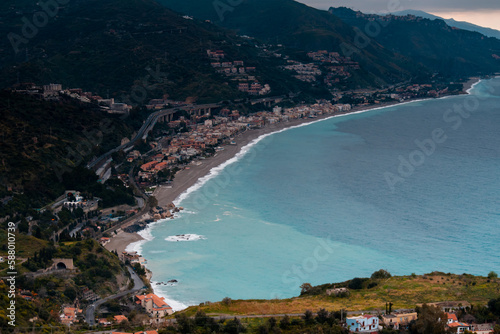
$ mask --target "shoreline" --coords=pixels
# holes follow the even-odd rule
[[[264,135],[268,135],[291,128],[325,120],[329,118],[342,116],[359,113],[415,102],[433,99],[435,98],[417,98],[400,102],[394,101],[364,106],[358,106],[353,108],[347,112],[331,114],[320,115],[315,118],[296,119],[285,122],[271,124],[259,129],[247,130],[235,136],[236,145],[224,145],[224,150],[217,152],[214,156],[198,161],[203,163],[200,165],[188,164],[189,169],[182,169],[176,174],[171,186],[160,186],[155,190],[153,194],[158,200],[158,205],[164,207],[173,202],[177,206],[182,204],[175,202],[180,196],[188,191],[192,187],[198,183],[201,178],[210,175],[212,169],[217,167],[225,163],[236,156],[242,149],[253,141]],[[123,231],[111,238],[109,243],[104,247],[110,251],[115,250],[120,254],[127,249],[133,248],[138,249],[135,245],[139,246],[149,239],[143,237],[140,232],[130,233]],[[461,94],[443,96],[436,99],[454,96],[470,94],[470,89],[482,79],[478,77],[473,77],[463,83],[463,88]]]

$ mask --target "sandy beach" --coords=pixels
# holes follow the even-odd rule
[[[130,244],[144,239],[139,234],[135,233],[129,233],[121,231],[118,234],[111,238],[110,242],[105,245],[104,247],[109,251],[117,251],[118,255],[125,251],[126,247]]]
[[[164,207],[173,202],[178,205],[175,201],[178,197],[192,186],[201,178],[209,174],[211,169],[222,164],[236,155],[241,149],[252,141],[260,136],[295,126],[316,121],[334,116],[342,115],[338,113],[336,114],[321,115],[316,118],[310,118],[293,120],[274,124],[258,129],[248,130],[235,137],[236,145],[224,145],[224,150],[211,157],[204,160],[199,160],[201,165],[190,164],[188,169],[183,169],[177,173],[174,180],[170,186],[159,186],[153,194],[157,199],[160,206]],[[143,239],[138,233],[131,233],[121,232],[113,238],[105,247],[109,250],[115,250],[119,253],[123,252],[129,244]],[[359,106],[351,109],[347,114],[358,112],[400,104],[400,102],[395,101],[393,102],[376,104],[367,106]],[[478,78],[471,78],[464,83],[463,94],[481,79]],[[403,102],[404,103],[411,102],[411,99]]]

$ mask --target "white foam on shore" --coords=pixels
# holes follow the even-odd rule
[[[472,94],[471,93],[475,86],[479,84],[482,80],[480,78],[478,81],[473,84],[472,85],[469,89],[466,90],[467,95],[468,94]]]
[[[164,239],[169,242],[175,242],[182,241],[184,242],[189,241],[193,241],[204,240],[206,239],[204,236],[195,234],[184,234],[180,235],[170,236]]]
[[[218,175],[228,166],[242,159],[250,150],[250,149],[269,136],[289,130],[306,126],[338,117],[342,117],[374,111],[423,101],[435,99],[434,98],[421,99],[398,103],[391,105],[365,109],[353,112],[350,112],[338,115],[334,115],[320,119],[288,127],[262,135],[254,139],[249,143],[241,148],[239,152],[233,157],[211,169],[208,174],[198,179],[197,182],[182,193],[175,199],[174,203],[177,203],[177,206],[181,206],[183,200],[187,199],[190,195],[198,190],[211,179]],[[143,244],[154,239],[151,233],[153,226],[168,220],[161,220],[153,224],[150,224],[147,228],[138,233],[145,239],[131,244],[127,247],[126,251],[136,251],[141,254]],[[166,293],[160,289],[154,289],[155,285],[151,284],[156,294],[164,298],[167,303],[171,306],[174,311],[179,311],[185,309],[190,306],[197,305],[197,303],[183,303],[176,300],[170,299]],[[480,80],[471,86],[465,93],[471,94],[472,89],[482,81]],[[173,235],[165,239],[166,241],[192,241],[190,240],[174,240]],[[195,212],[184,211],[184,213],[193,213]],[[219,217],[214,221],[220,221]],[[437,98],[439,99],[448,98],[446,97]],[[182,216],[180,214],[178,218]],[[172,238],[171,240],[166,239]]]
[[[167,220],[160,220],[156,222],[150,224],[144,229],[136,233],[139,235],[144,239],[132,243],[128,245],[127,246],[125,250],[127,252],[136,252],[139,254],[143,253],[142,252],[142,246],[146,243],[155,239],[153,235],[152,234],[152,229],[157,225],[165,221]]]
[[[295,125],[262,135],[253,140],[249,143],[241,148],[239,152],[233,157],[210,170],[208,174],[198,179],[196,183],[178,196],[174,202],[181,206],[182,202],[186,199],[193,193],[200,189],[207,182],[218,175],[228,166],[242,159],[250,150],[250,149],[269,136],[289,130],[306,126],[338,117],[343,117],[387,108],[400,106],[403,105],[423,101],[429,99],[419,99],[406,102],[399,103],[392,105],[366,109],[338,115],[334,115],[313,121],[307,122],[301,124]]]
[[[158,286],[156,285],[157,281],[151,281],[151,287],[152,285],[155,294],[159,296],[160,297],[164,298],[165,301],[172,309],[175,312],[183,310],[192,305],[188,305],[173,299],[169,298],[168,294],[164,291]],[[156,287],[158,288],[154,289]]]

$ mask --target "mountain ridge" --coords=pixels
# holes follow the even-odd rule
[[[404,10],[390,13],[393,15],[399,16],[414,15],[433,20],[437,19],[442,20],[449,26],[465,30],[473,31],[478,32],[488,37],[492,37],[500,39],[500,31],[495,29],[490,28],[481,26],[465,21],[457,21],[452,18],[448,19],[432,14],[428,13],[424,11],[416,10]]]

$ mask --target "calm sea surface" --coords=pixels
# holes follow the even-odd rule
[[[175,309],[228,297],[235,299],[289,297],[298,295],[301,283],[321,284],[341,281],[355,277],[367,277],[382,268],[399,275],[437,271],[486,275],[491,270],[500,271],[500,79],[491,79],[476,84],[469,95],[421,101],[329,119],[271,135],[244,149],[239,156],[217,169],[176,203],[186,208],[180,218],[158,223],[142,233],[149,241],[131,246],[139,251],[148,259],[148,268],[153,271],[153,286],[156,293],[165,297]],[[179,281],[175,286],[156,285],[173,279]]]

